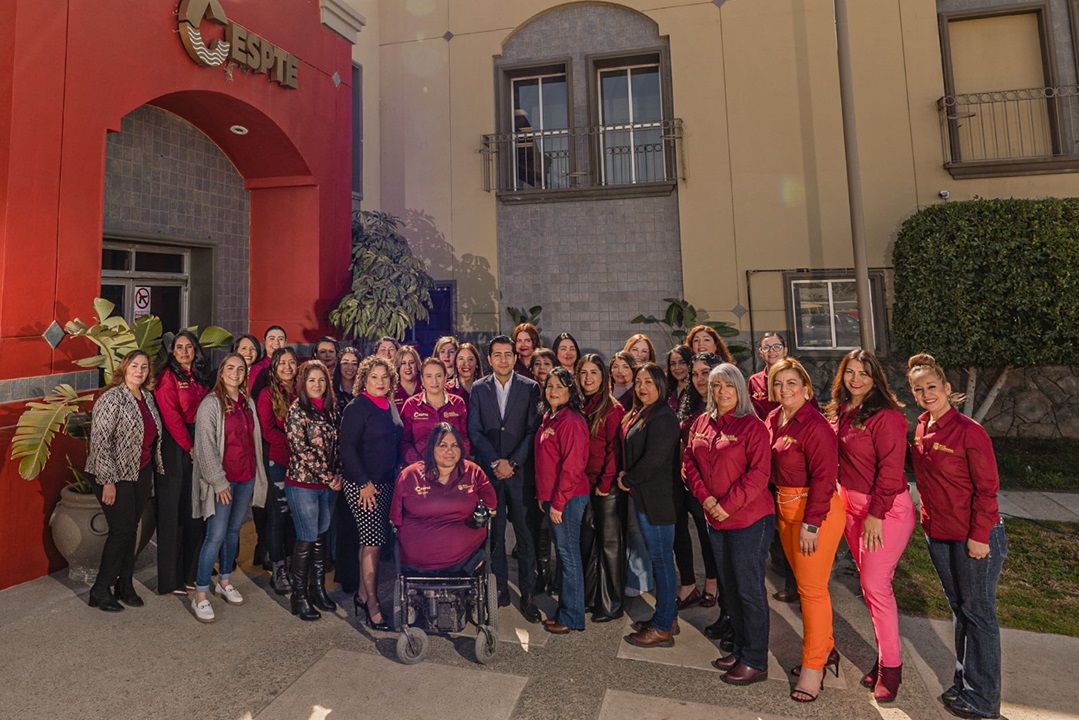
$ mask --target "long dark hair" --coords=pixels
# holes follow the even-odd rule
[[[178,332],[173,339],[167,359],[166,366],[171,372],[179,378],[189,377],[202,386],[208,389],[211,383],[209,362],[197,337],[190,331],[185,329]],[[181,338],[186,338],[192,343],[194,351],[194,358],[190,372],[186,371],[174,356],[173,351],[176,341]]]
[[[271,405],[274,415],[279,419],[285,419],[289,407],[296,394],[296,379],[299,375],[298,371],[292,382],[292,388],[286,387],[278,377],[277,372],[279,366],[285,356],[291,355],[298,365],[298,358],[292,347],[288,346],[275,350],[272,356],[268,370],[269,374],[267,385],[271,394]]]
[[[253,334],[242,334],[234,340],[231,350],[232,353],[236,353],[240,342],[245,339],[250,340],[256,350],[256,355],[255,359],[251,364],[252,366],[262,360],[265,356],[265,355],[262,343]]]
[[[609,370],[599,353],[588,353],[579,360],[577,367],[578,375],[586,363],[592,364],[599,368],[601,375],[601,381],[600,388],[596,394],[599,398],[594,407],[585,413],[589,424],[590,436],[594,438],[603,426],[607,415],[613,404],[617,402],[611,395],[610,388]],[[584,392],[582,387],[582,403]]]
[[[333,386],[331,374],[325,364],[315,358],[303,363],[298,370],[296,380],[296,401],[300,408],[310,417],[314,418],[320,415],[324,418],[334,422],[336,418],[336,397]],[[323,408],[321,412],[316,408],[307,392],[306,381],[313,372],[322,372],[326,380],[326,391],[323,397]]]
[[[702,352],[692,356],[690,360],[690,380],[679,406],[677,414],[680,421],[694,418],[705,410],[707,400],[697,390],[692,381],[692,375],[693,365],[699,362],[706,364],[710,370],[719,365],[723,360],[717,354],[709,352]]]
[[[677,381],[673,376],[671,369],[671,355],[678,354],[687,365],[687,385],[692,385],[691,378],[691,365],[693,354],[689,347],[684,345],[674,346],[667,354],[666,359],[666,376],[668,384],[668,399],[677,393]]]
[[[651,377],[658,391],[658,400],[646,409],[636,392],[634,387],[632,409],[624,416],[623,425],[627,426],[639,418],[643,422],[658,407],[665,404],[665,399],[667,395],[667,382],[665,374],[655,362],[644,362],[634,370],[634,386],[637,376],[643,372],[647,372]]]
[[[455,470],[462,471],[465,458],[465,449],[464,440],[456,428],[446,422],[440,422],[434,426],[429,436],[424,454],[425,472],[425,478],[430,481],[438,478],[438,467],[434,456],[436,447],[447,434],[451,434],[457,443],[461,453]]]
[[[889,387],[882,365],[871,351],[863,349],[854,349],[844,355],[838,367],[832,386],[832,399],[824,409],[826,416],[833,420],[839,417],[845,404],[850,402],[851,396],[844,381],[844,375],[851,361],[857,361],[863,364],[873,381],[873,386],[852,416],[852,425],[862,426],[868,419],[881,410],[887,408],[899,410],[903,407]]]
[[[552,344],[551,348],[555,355],[555,365],[560,367],[560,360],[558,360],[558,351],[560,346],[563,341],[568,341],[572,344],[576,354],[576,359],[574,363],[574,372],[580,361],[581,357],[581,353],[579,344],[573,336],[567,332],[563,332],[558,335]]]
[[[357,370],[361,358],[358,350],[351,346],[347,346],[340,349],[337,355],[337,362],[333,373],[332,384],[336,394],[339,391],[346,392],[350,398],[352,395],[351,388],[345,388],[342,383],[341,362],[345,354],[351,354],[355,356],[357,363]],[[383,342],[380,339],[379,343]]]
[[[552,409],[545,394],[547,386],[552,378],[557,378],[569,391],[569,400],[564,407],[583,414],[582,409],[582,398],[572,373],[564,367],[557,366],[551,370],[546,379],[541,390],[541,397],[538,410],[541,417]]]

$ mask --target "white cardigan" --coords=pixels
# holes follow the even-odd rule
[[[199,406],[196,417],[194,440],[192,510],[192,517],[208,518],[215,514],[216,494],[230,487],[223,466],[223,458],[225,450],[225,431],[220,400],[212,391],[204,397]],[[247,404],[251,411],[254,422],[253,430],[256,465],[255,485],[252,506],[264,508],[268,483],[263,461],[261,431],[257,413],[251,400],[247,398]]]

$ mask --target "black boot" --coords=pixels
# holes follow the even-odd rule
[[[100,586],[96,584],[90,590],[88,601],[89,607],[96,607],[105,612],[118,612],[124,610],[123,606],[118,603],[107,586]]]
[[[310,605],[308,595],[308,582],[311,571],[314,542],[297,540],[293,551],[290,582],[292,587],[292,593],[290,598],[292,614],[297,615],[304,621],[313,621],[321,618],[321,614]]]
[[[276,563],[272,578],[272,585],[275,592],[280,595],[287,595],[291,590],[288,571],[284,562]]]
[[[319,536],[314,544],[312,556],[312,569],[310,586],[310,595],[311,601],[318,609],[328,612],[333,612],[337,609],[337,605],[328,595],[325,588],[325,579],[327,555],[327,539],[325,534]]]
[[[533,590],[533,594],[541,594],[548,591],[552,586],[548,560],[537,560],[537,576]]]
[[[133,586],[133,582],[132,578],[120,578],[115,589],[115,596],[117,600],[130,607],[140,607],[144,606],[144,602],[137,594]]]

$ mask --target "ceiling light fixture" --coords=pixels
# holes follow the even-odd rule
[[[246,135],[250,132],[247,127],[237,124],[233,125],[229,128],[232,133],[241,136]]]

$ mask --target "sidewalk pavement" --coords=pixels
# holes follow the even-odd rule
[[[879,707],[857,681],[873,661],[873,632],[854,577],[840,572],[832,582],[836,643],[843,657],[839,677],[829,676],[819,701],[802,707],[787,699],[792,682],[784,670],[800,660],[801,618],[797,607],[773,601],[769,680],[747,688],[727,687],[708,663],[721,653],[700,631],[715,618],[715,609],[693,608],[681,613],[682,632],[673,648],[641,651],[624,642],[630,621],[651,615],[647,597],[628,603],[629,617],[566,636],[551,636],[524,621],[514,606],[500,612],[498,652],[490,665],[480,666],[473,661],[473,629],[454,637],[431,636],[427,660],[411,667],[395,661],[396,634],[372,632],[352,618],[346,595],[332,593],[342,607],[315,623],[303,623],[290,614],[286,600],[270,591],[267,574],[244,564],[232,579],[246,600],[236,608],[214,598],[218,622],[204,626],[193,618],[187,597],[153,595],[156,578],[152,549],[141,557],[135,584],[147,607],[107,615],[86,605],[86,586],[71,583],[63,572],[0,591],[0,718],[16,720],[67,718],[112,720],[197,717],[230,720],[348,720],[359,718],[466,720],[624,720],[678,720],[824,718],[839,720],[943,720],[950,717],[936,699],[953,664],[950,623],[902,617],[906,673],[897,703]],[[1003,632],[1004,716],[1013,720],[1056,720],[1079,717],[1079,685],[1072,680],[1079,639],[1009,630]],[[383,567],[381,599],[389,599],[389,568]],[[543,613],[553,610],[553,600],[541,596]],[[251,547],[251,528],[246,527],[244,546]]]
[[[998,493],[999,510],[1006,518],[1011,517],[1054,521],[1079,522],[1079,493],[1070,493],[1008,490]]]

